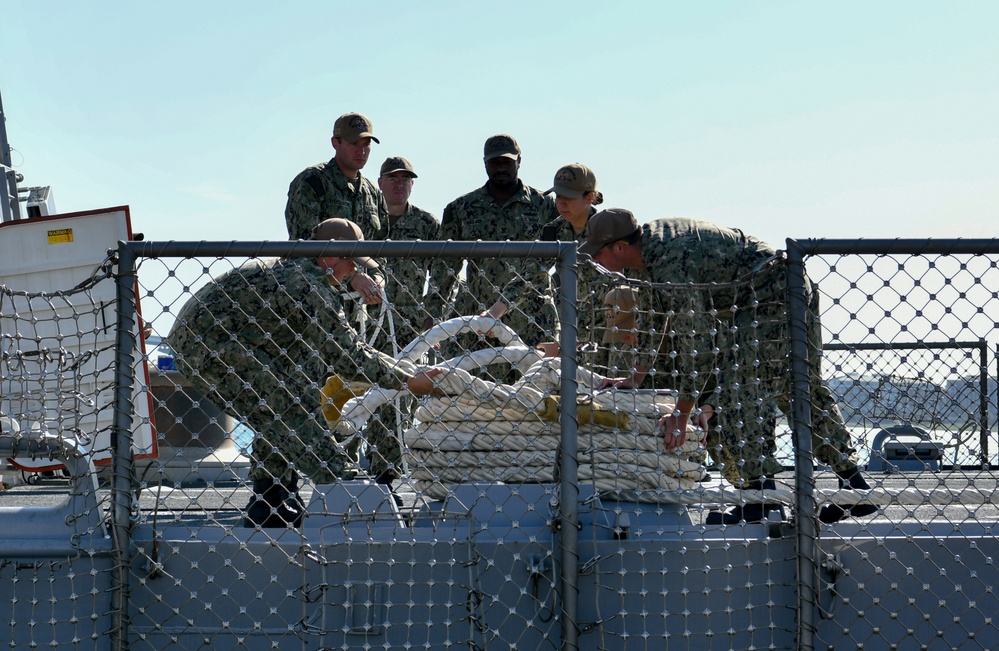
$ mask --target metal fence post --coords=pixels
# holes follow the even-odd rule
[[[561,367],[561,409],[560,420],[561,430],[560,453],[560,518],[562,605],[562,648],[568,650],[578,649],[578,558],[579,511],[578,498],[578,428],[576,408],[577,383],[576,379],[577,363],[576,355],[577,341],[577,253],[574,243],[560,245],[558,271],[561,281],[559,296]]]
[[[133,421],[132,401],[134,380],[134,364],[136,312],[135,273],[136,256],[125,242],[119,242],[117,268],[117,341],[116,345],[114,423],[112,433],[112,446],[113,450],[111,488],[112,505],[111,516],[112,554],[113,560],[111,606],[112,629],[110,635],[112,649],[125,651],[128,647],[128,590],[131,559],[131,479],[133,474],[131,429]]]
[[[791,395],[791,425],[795,447],[795,487],[797,518],[798,562],[798,607],[797,648],[802,651],[810,651],[814,646],[817,588],[817,546],[818,526],[814,493],[814,487],[808,354],[808,339],[806,282],[802,251],[794,240],[787,239],[788,265],[787,269],[792,390]],[[812,351],[817,355],[821,351]]]
[[[979,345],[979,398],[980,420],[980,441],[981,449],[980,458],[982,470],[989,470],[989,415],[988,392],[988,344],[983,338]]]

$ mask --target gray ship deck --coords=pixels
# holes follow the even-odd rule
[[[158,511],[159,521],[209,522],[229,526],[238,526],[251,492],[247,484],[234,481],[211,483],[197,482],[174,485],[170,482],[151,484],[139,494],[140,520]],[[913,488],[926,493],[940,488],[952,495],[970,489],[976,494],[990,494],[999,490],[999,470],[980,470],[960,469],[922,472],[903,471],[867,473],[872,484],[890,494]],[[957,526],[970,519],[981,523],[994,521],[999,528],[999,503],[983,503],[977,499],[967,503],[935,504],[899,504],[880,500],[881,512],[868,518],[846,520],[830,528],[834,529],[854,524],[881,522],[943,522]],[[67,478],[39,478],[35,484],[19,483],[0,493],[0,507],[51,506],[61,503],[70,489]],[[401,512],[405,515],[430,510],[431,502],[418,498],[403,480],[393,487],[402,500]],[[708,510],[719,507],[713,505],[689,506],[689,514],[693,524],[701,524]],[[819,473],[816,482],[817,489],[832,491],[837,488],[835,478],[828,473]],[[724,484],[713,472],[710,478],[701,484],[704,489],[722,488]],[[794,479],[790,472],[777,477],[779,484],[792,488]],[[307,504],[311,497],[311,488],[307,486],[302,491],[303,498]],[[639,510],[655,510],[654,504],[636,505]],[[105,496],[98,502],[108,503]]]

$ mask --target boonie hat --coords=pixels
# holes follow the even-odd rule
[[[313,229],[312,240],[351,241],[364,241],[363,235],[359,227],[351,221],[341,218],[331,218],[320,223]],[[378,265],[373,259],[366,257],[352,257],[355,263],[368,269],[377,269]]]
[[[485,142],[484,149],[484,161],[488,161],[500,157],[505,157],[517,160],[522,152],[516,140],[512,136],[505,134],[500,134],[491,137]]]
[[[402,157],[390,157],[385,160],[380,169],[380,176],[383,177],[396,172],[407,172],[411,178],[418,178],[411,163],[406,159]]]
[[[607,245],[627,237],[639,229],[639,225],[633,213],[625,209],[613,208],[600,211],[589,218],[586,228],[586,240],[578,249],[579,254],[592,256]]]
[[[373,127],[371,122],[368,118],[361,114],[352,112],[342,115],[335,121],[333,129],[333,137],[340,138],[350,143],[354,143],[363,138],[370,138],[376,143],[380,142],[373,134]]]
[[[578,163],[562,166],[555,174],[553,186],[546,194],[552,193],[569,198],[577,198],[588,192],[595,192],[593,204],[597,205],[603,202],[603,194],[596,190],[597,182],[596,177],[592,170],[586,166]]]

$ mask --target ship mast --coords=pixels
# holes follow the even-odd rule
[[[11,161],[10,148],[5,127],[6,117],[3,109],[2,94],[0,94],[0,172],[2,172],[4,189],[0,194],[0,221],[6,222],[20,219],[20,213],[17,182],[23,178],[12,168]]]

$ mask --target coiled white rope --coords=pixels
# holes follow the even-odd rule
[[[444,369],[434,380],[445,395],[421,399],[415,415],[418,423],[403,434],[412,484],[430,498],[441,499],[448,495],[452,484],[480,481],[497,482],[557,482],[560,423],[539,416],[560,386],[559,359],[542,359],[542,352],[528,348],[508,326],[489,317],[461,317],[439,324],[412,342],[396,358],[397,367],[410,374],[433,368]],[[654,500],[662,492],[692,489],[703,475],[704,452],[696,434],[690,436],[680,449],[665,451],[656,423],[660,416],[672,412],[676,402],[669,393],[638,391],[595,391],[603,377],[579,367],[577,375],[581,393],[575,399],[612,413],[628,415],[627,427],[578,423],[578,456],[579,480],[592,483],[599,492]],[[418,367],[414,361],[445,339],[468,332],[491,332],[504,346],[458,357],[433,367]],[[383,405],[401,392],[375,387],[345,404],[337,430],[344,435],[359,435],[369,418]],[[510,362],[524,374],[514,385],[490,382],[471,375],[470,370],[495,362]]]

